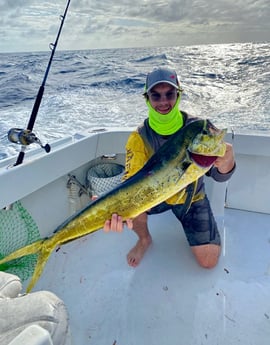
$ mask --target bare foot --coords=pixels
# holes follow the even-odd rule
[[[138,266],[145,253],[151,244],[152,243],[152,239],[150,235],[149,237],[148,237],[144,239],[139,239],[136,244],[130,251],[127,255],[127,261],[130,266],[134,267]]]

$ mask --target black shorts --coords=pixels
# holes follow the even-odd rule
[[[190,246],[194,246],[208,244],[213,244],[220,245],[221,243],[220,236],[215,219],[214,218],[208,198],[205,195],[204,199],[192,203],[188,211],[186,213],[185,206],[181,205],[182,204],[172,205],[168,204],[164,202],[156,206],[147,212],[149,215],[161,213],[166,211],[171,210],[182,224],[186,236]]]

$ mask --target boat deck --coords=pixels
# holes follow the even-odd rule
[[[126,254],[136,241],[136,237],[132,231],[125,229],[122,234],[97,232],[64,245],[51,256],[42,276],[34,290],[48,289],[56,293],[67,305],[74,344],[79,345],[93,344],[98,345],[136,345],[140,344],[159,345],[268,345],[270,337],[270,214],[225,209],[225,217],[216,217],[223,241],[223,250],[218,266],[211,270],[200,268],[194,260],[180,225],[170,212],[162,215],[150,216],[149,225],[153,239],[153,243],[140,265],[135,269],[128,266],[126,262]]]

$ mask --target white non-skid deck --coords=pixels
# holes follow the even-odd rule
[[[127,228],[120,234],[100,231],[64,245],[52,255],[41,278],[34,290],[47,289],[52,291],[65,301],[68,309],[74,344],[79,345],[136,345],[141,344],[154,345],[269,345],[270,329],[270,215],[227,209],[224,218],[218,216],[217,220],[223,241],[223,249],[219,264],[215,269],[207,270],[199,267],[193,258],[183,232],[174,216],[169,212],[162,215],[151,216],[149,223],[153,239],[153,244],[138,267],[134,269],[126,264],[126,254],[136,241],[136,236]]]

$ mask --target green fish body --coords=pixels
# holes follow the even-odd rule
[[[32,278],[26,291],[31,290],[40,276],[51,253],[56,247],[67,242],[83,236],[102,228],[106,220],[111,218],[112,214],[116,213],[122,216],[123,220],[135,217],[169,198],[203,175],[210,169],[217,157],[225,154],[226,145],[223,140],[226,130],[219,130],[206,120],[196,120],[184,127],[167,141],[136,174],[113,189],[71,217],[60,226],[50,238],[40,240],[15,251],[0,261],[1,264],[26,255],[39,253],[37,264]]]

